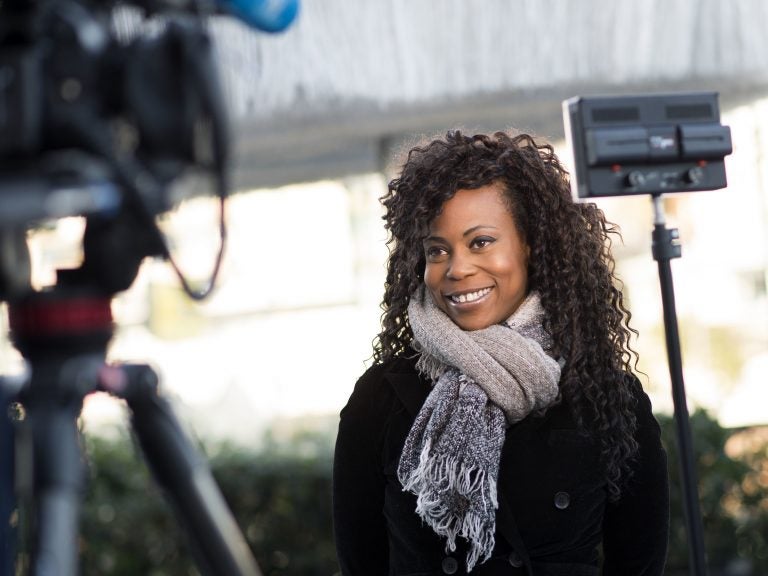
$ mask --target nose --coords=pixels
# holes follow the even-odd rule
[[[453,280],[460,280],[473,274],[476,269],[471,256],[463,251],[455,251],[450,258],[448,267],[446,271],[446,278]]]

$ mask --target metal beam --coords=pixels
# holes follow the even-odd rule
[[[267,120],[246,120],[238,122],[235,134],[234,184],[236,189],[269,188],[290,184],[327,179],[342,178],[349,175],[387,170],[402,147],[422,137],[442,133],[449,129],[459,128],[472,133],[511,129],[530,133],[552,141],[563,138],[561,100],[574,95],[648,93],[712,90],[720,93],[721,110],[725,111],[758,98],[768,96],[768,85],[744,86],[737,82],[689,81],[623,86],[573,86],[534,91],[471,97],[450,103],[393,107],[384,111],[360,105],[330,114],[307,115],[303,117],[281,116]]]

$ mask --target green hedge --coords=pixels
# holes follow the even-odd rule
[[[281,447],[269,441],[265,449],[256,454],[229,446],[219,447],[210,458],[211,469],[265,576],[331,576],[338,573],[332,534],[331,507],[331,438],[310,438],[301,433]],[[91,486],[85,499],[82,526],[82,572],[84,576],[144,576],[176,576],[198,574],[186,545],[186,536],[176,523],[169,506],[150,478],[137,447],[127,440],[109,440],[91,437],[88,441],[89,466],[91,471]]]
[[[706,412],[700,410],[691,415],[690,424],[696,456],[696,471],[707,561],[711,575],[755,576],[768,574],[768,433],[768,429],[727,430]],[[688,574],[688,549],[682,500],[681,479],[674,419],[669,416],[658,416],[662,429],[663,441],[668,452],[670,473],[671,519],[670,547],[667,568],[667,575]],[[741,452],[738,456],[728,456],[725,445],[730,442],[732,449]]]
[[[333,544],[330,500],[332,433],[321,435],[306,434],[291,437],[281,443],[271,442],[256,454],[232,447],[222,447],[210,455],[211,466],[265,576],[331,576],[338,573]],[[197,574],[181,533],[165,501],[154,486],[137,451],[128,439],[110,440],[89,437],[87,449],[92,480],[85,501],[82,528],[82,571],[83,575],[176,576]],[[697,460],[700,495],[710,576],[721,574],[768,575],[768,441],[756,439],[737,457],[729,457],[723,448],[734,433],[723,428],[705,412],[695,412],[691,418]],[[678,476],[673,419],[660,415],[665,443],[669,452],[672,505],[672,531],[667,575],[685,574],[688,560]]]

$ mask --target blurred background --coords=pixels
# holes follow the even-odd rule
[[[166,263],[147,261],[133,287],[113,302],[118,329],[108,355],[115,360],[140,360],[153,364],[184,423],[203,446],[265,574],[335,574],[330,523],[330,466],[337,418],[357,378],[370,363],[371,343],[378,331],[386,249],[379,202],[404,147],[425,136],[460,127],[469,132],[518,129],[552,141],[567,162],[560,101],[571,96],[707,90],[720,93],[722,123],[731,127],[734,151],[727,159],[727,189],[666,197],[669,225],[679,227],[684,256],[672,262],[687,393],[693,417],[708,554],[714,574],[753,575],[768,573],[768,125],[768,6],[761,0],[586,0],[578,3],[549,0],[304,0],[295,25],[277,36],[255,32],[239,22],[221,19],[211,22],[235,138],[234,193],[227,204],[229,242],[219,286],[211,299],[199,305],[186,299]],[[82,416],[93,472],[84,529],[84,572],[90,574],[196,574],[177,532],[129,442],[124,405],[110,397],[95,393],[88,398]],[[657,270],[651,254],[652,205],[648,196],[599,199],[606,216],[621,227],[624,242],[613,247],[633,315],[641,377],[666,432],[673,458],[672,407]],[[181,268],[194,277],[205,278],[213,261],[217,242],[215,201],[201,197],[186,202],[162,220]],[[54,266],[78,262],[83,222],[77,218],[60,220],[29,238],[36,282],[44,286]],[[678,508],[668,574],[684,574],[687,562],[683,524]],[[6,338],[0,349],[0,369],[5,373],[20,369],[20,358]]]

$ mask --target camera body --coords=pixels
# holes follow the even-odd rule
[[[131,40],[118,39],[112,22],[113,6],[94,6],[81,0],[49,0],[36,4],[11,0],[0,5],[0,198],[5,206],[0,226],[21,226],[50,218],[116,212],[125,202],[127,184],[114,169],[121,161],[127,172],[136,168],[156,181],[153,194],[145,194],[141,201],[149,214],[158,214],[173,207],[165,192],[166,186],[188,167],[204,165],[206,161],[200,154],[200,125],[209,125],[221,132],[224,118],[218,100],[220,83],[213,67],[211,42],[204,28],[193,14],[168,17],[157,34],[138,34]]]
[[[730,129],[720,124],[717,94],[712,92],[617,96],[573,97],[562,103],[566,137],[573,156],[575,176],[572,180],[573,197],[583,198],[645,194],[658,195],[665,193],[720,189],[726,186],[724,157],[732,152]]]
[[[30,290],[24,231],[62,217],[85,216],[84,259],[77,275],[60,275],[59,280],[92,285],[113,293],[129,288],[144,257],[158,256],[169,259],[168,249],[153,219],[183,200],[171,185],[184,174],[209,174],[215,179],[219,198],[225,198],[228,149],[228,123],[220,82],[214,62],[212,40],[200,13],[163,3],[167,0],[141,0],[119,7],[137,11],[135,34],[117,34],[114,3],[93,4],[86,0],[8,0],[0,4],[0,201],[3,207],[0,216],[0,301],[21,298]]]

